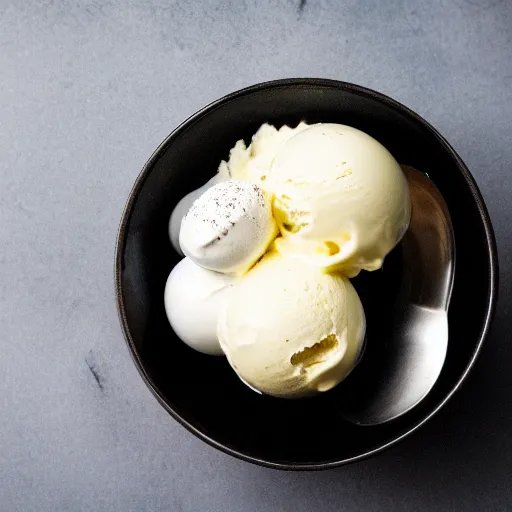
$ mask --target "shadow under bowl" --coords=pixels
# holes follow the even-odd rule
[[[348,83],[319,79],[287,79],[256,85],[231,94],[203,108],[174,130],[157,149],[142,170],[132,190],[122,217],[116,248],[115,273],[116,296],[121,324],[133,359],[144,380],[164,408],[191,432],[218,449],[247,461],[270,467],[293,470],[326,469],[362,459],[389,447],[417,429],[438,411],[461,385],[473,365],[487,335],[496,303],[498,273],[496,247],[490,219],[478,188],[464,163],[443,137],[417,114],[390,98],[371,90]],[[453,292],[449,313],[449,343],[446,361],[439,379],[428,397],[409,413],[389,423],[372,427],[356,426],[343,418],[336,399],[343,390],[343,383],[332,391],[310,399],[284,400],[256,394],[240,381],[224,358],[203,355],[190,349],[177,338],[167,321],[163,300],[166,278],[180,258],[171,247],[168,237],[168,220],[175,205],[187,193],[205,183],[216,171],[221,159],[227,159],[235,142],[243,137],[247,144],[262,123],[295,125],[302,119],[309,123],[330,122],[351,125],[371,135],[383,144],[399,162],[426,172],[443,194],[452,218],[457,255]],[[396,250],[389,255],[383,272],[363,273],[355,281],[366,311],[369,333],[389,327],[391,309],[400,277],[400,253]]]

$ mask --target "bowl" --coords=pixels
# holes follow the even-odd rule
[[[116,247],[115,272],[116,296],[120,319],[129,350],[143,379],[166,411],[196,436],[226,453],[259,465],[291,470],[326,469],[363,459],[393,445],[419,428],[441,408],[462,384],[473,366],[487,335],[496,303],[498,273],[496,247],[490,219],[476,183],[462,160],[444,138],[420,116],[391,98],[357,85],[324,79],[288,79],[259,84],[228,95],[203,108],[175,129],[154,152],[142,170],[131,192],[122,216]],[[177,338],[167,321],[163,300],[166,277],[180,258],[171,247],[168,237],[168,220],[174,206],[187,193],[205,183],[216,171],[221,160],[227,158],[234,143],[241,138],[248,142],[262,123],[297,125],[300,120],[348,124],[367,132],[388,148],[398,161],[428,173],[443,195],[450,211],[454,229],[457,258],[452,299],[449,312],[449,343],[447,357],[439,379],[427,398],[405,415],[389,423],[370,427],[358,426],[347,421],[337,405],[336,397],[343,392],[343,382],[333,391],[308,399],[287,400],[258,395],[240,381],[223,357],[212,357],[193,351]],[[383,278],[375,279],[374,292],[384,308],[393,301],[400,270],[400,259],[394,250],[382,273],[390,286],[382,286]],[[366,273],[364,287],[372,293],[372,273]],[[367,314],[369,326],[375,320]]]

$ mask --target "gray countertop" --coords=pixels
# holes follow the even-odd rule
[[[504,0],[368,1],[308,0],[255,1],[127,0],[0,0],[0,511],[291,511],[419,511],[512,510],[512,431],[512,324],[510,317],[512,258],[512,2]],[[501,296],[492,334],[471,377],[451,403],[421,431],[381,456],[349,467],[318,473],[287,473],[256,467],[229,457],[198,440],[168,416],[146,388],[130,358],[119,327],[113,292],[114,243],[121,212],[134,180],[151,152],[178,123],[208,102],[237,89],[263,80],[299,76],[315,76],[351,81],[381,91],[408,105],[438,128],[462,156],[478,181],[493,219],[500,251]]]

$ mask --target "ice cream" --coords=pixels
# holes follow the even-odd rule
[[[182,341],[197,351],[212,355],[222,355],[223,353],[217,338],[217,322],[220,309],[229,291],[236,282],[236,278],[201,268],[188,258],[184,258],[174,267],[167,280],[164,297],[165,308],[169,322],[177,335]]]
[[[211,354],[225,353],[231,365],[242,381],[256,391],[279,397],[300,397],[331,389],[344,379],[356,365],[362,352],[366,326],[363,306],[349,279],[363,270],[379,269],[385,257],[401,239],[409,224],[411,208],[407,181],[399,165],[387,149],[370,136],[354,128],[338,124],[300,124],[294,128],[284,126],[278,130],[266,124],[259,129],[248,148],[242,139],[231,149],[229,160],[221,162],[217,175],[202,187],[186,196],[176,207],[171,217],[169,229],[173,245],[187,256],[170,274],[165,291],[165,302],[168,318],[177,335],[193,348]]]
[[[355,365],[363,345],[365,330],[365,317],[359,297],[348,279],[337,273],[329,274],[316,267],[297,259],[270,252],[246,275],[237,282],[222,305],[218,323],[218,335],[220,344],[234,370],[247,384],[267,394],[275,396],[298,397],[329,390],[343,380]]]
[[[192,205],[194,201],[210,188],[221,181],[221,174],[217,174],[205,184],[197,189],[194,190],[181,199],[173,210],[169,222],[169,237],[174,248],[180,255],[184,255],[179,244],[179,238],[182,220]]]
[[[272,214],[271,197],[255,184],[248,182],[230,180],[218,184],[209,189],[195,201],[182,221],[179,243],[184,253],[197,264],[207,269],[235,275],[243,275],[264,253],[277,234],[277,226]]]
[[[278,252],[303,258],[312,264],[330,271],[341,271],[349,277],[355,276],[361,269],[372,270],[380,268],[384,258],[401,239],[408,226],[411,209],[407,182],[398,163],[384,146],[368,135],[354,128],[337,124],[319,124],[310,127],[289,139],[278,152],[269,173],[261,186],[274,194],[274,213],[283,237],[276,241]]]
[[[174,247],[180,252],[178,240],[181,219],[193,201],[212,185],[230,179],[252,181],[274,196],[274,213],[283,237],[276,243],[279,251],[308,259],[312,263],[328,270],[340,270],[348,276],[355,276],[361,269],[372,270],[380,268],[384,258],[401,238],[407,228],[410,216],[410,203],[407,184],[398,164],[385,147],[368,135],[354,128],[339,124],[320,124],[311,125],[301,122],[294,128],[284,126],[279,129],[267,124],[262,125],[247,148],[243,140],[239,140],[232,149],[228,160],[221,162],[218,172],[207,184],[185,197],[176,207],[171,217],[170,234]]]
[[[194,201],[215,184],[232,179],[252,181],[258,184],[264,180],[270,169],[273,160],[279,149],[294,135],[308,128],[307,124],[301,122],[294,129],[283,125],[279,130],[268,124],[263,124],[252,138],[251,144],[247,147],[243,140],[239,140],[231,150],[229,159],[220,163],[217,174],[204,185],[186,195],[176,206],[171,215],[169,225],[169,237],[174,248],[179,254],[183,254],[179,242],[179,238],[182,220],[187,213]]]
[[[243,140],[239,140],[230,151],[230,157],[228,161],[222,161],[219,167],[218,174],[221,176],[229,175],[232,179],[245,180],[251,181],[257,183],[264,182],[270,170],[274,159],[286,142],[296,135],[307,129],[311,125],[301,122],[294,128],[285,125],[278,129],[271,125],[267,124],[263,124],[258,130],[252,138],[251,143],[247,148]]]
[[[182,198],[174,208],[171,214],[169,224],[169,237],[174,248],[179,254],[184,255],[179,244],[179,238],[182,220],[189,210],[193,203],[198,198],[209,189],[218,183],[226,181],[230,178],[227,167],[219,167],[218,172],[207,182],[202,186],[194,190]]]

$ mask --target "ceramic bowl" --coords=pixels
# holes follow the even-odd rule
[[[221,98],[199,111],[174,130],[155,151],[142,170],[128,199],[119,230],[115,264],[116,297],[121,323],[131,355],[146,384],[169,414],[202,440],[231,455],[261,465],[290,470],[325,469],[356,461],[382,451],[417,430],[443,406],[465,380],[481,349],[488,332],[496,301],[498,272],[495,241],[489,216],[477,186],[467,167],[446,140],[422,118],[396,101],[379,93],[353,84],[321,79],[288,79],[255,85]],[[457,258],[452,299],[449,312],[449,343],[447,357],[440,377],[428,397],[410,412],[387,424],[370,427],[357,426],[345,420],[337,406],[336,395],[343,392],[343,382],[333,391],[309,399],[285,400],[256,394],[240,381],[224,358],[207,356],[194,351],[180,341],[173,332],[165,315],[163,297],[167,276],[180,258],[172,248],[168,236],[168,220],[174,206],[187,193],[203,184],[215,173],[220,161],[227,158],[236,141],[243,138],[247,143],[262,123],[295,125],[300,121],[345,123],[367,132],[388,148],[398,161],[428,173],[442,193],[449,209],[454,229]],[[386,320],[386,310],[393,301],[401,263],[395,252],[388,257],[390,262],[372,286],[372,274],[365,275],[365,287],[375,299],[373,309],[381,314],[366,313],[369,326]]]

